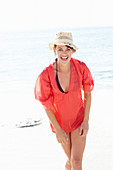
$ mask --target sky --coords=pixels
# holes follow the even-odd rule
[[[56,28],[60,27],[61,28],[69,28],[84,27],[113,26],[113,21],[112,17],[113,15],[112,4],[112,0],[0,0],[0,31],[13,31],[41,29]]]

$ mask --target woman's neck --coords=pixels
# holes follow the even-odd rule
[[[58,68],[59,72],[65,73],[69,73],[70,71],[70,62],[69,62],[66,64],[61,64],[57,59]]]

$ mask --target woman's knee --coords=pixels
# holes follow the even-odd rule
[[[82,168],[82,160],[78,158],[72,158],[71,161],[71,165],[73,168],[80,169]]]

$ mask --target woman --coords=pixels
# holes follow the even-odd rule
[[[73,53],[78,49],[73,43],[72,34],[69,32],[59,32],[56,36],[55,42],[49,44],[50,49],[54,51],[55,56],[57,56],[55,62],[44,69],[38,77],[35,87],[35,98],[41,102],[44,107],[50,122],[51,128],[54,133],[56,133],[56,137],[59,143],[61,143],[63,149],[68,158],[65,167],[66,170],[82,170],[82,160],[86,142],[86,137],[89,127],[88,123],[89,119],[89,114],[91,102],[91,91],[93,90],[94,84],[92,76],[87,66],[82,62],[73,58],[72,57]],[[83,89],[84,93],[84,98],[82,98],[82,94],[81,89]]]

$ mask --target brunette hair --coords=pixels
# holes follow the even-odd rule
[[[71,49],[75,52],[77,51],[74,49],[72,49],[74,48],[67,45],[66,46]],[[54,44],[54,48],[58,47],[56,46],[58,45]]]

